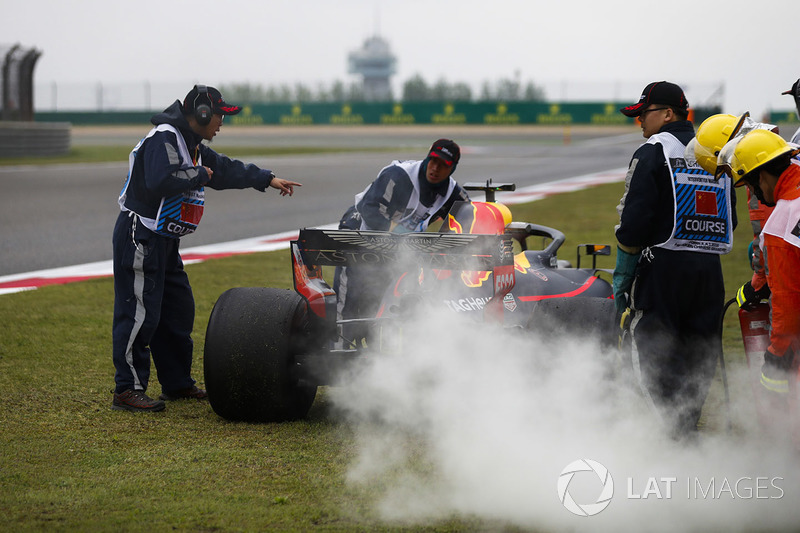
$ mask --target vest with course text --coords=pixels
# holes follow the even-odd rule
[[[672,188],[674,204],[674,217],[672,233],[668,239],[655,246],[672,250],[701,252],[715,254],[726,254],[732,249],[733,237],[732,219],[730,198],[731,192],[731,179],[725,175],[718,180],[695,163],[688,162],[684,157],[685,146],[673,135],[667,132],[661,132],[651,136],[646,143],[661,144],[672,180]]]

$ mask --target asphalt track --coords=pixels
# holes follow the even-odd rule
[[[514,182],[520,190],[566,179],[625,168],[634,149],[644,140],[635,127],[412,127],[382,128],[378,127],[224,128],[211,146],[220,153],[237,146],[295,146],[365,148],[356,152],[246,159],[251,162],[274,171],[279,176],[303,183],[293,197],[280,197],[277,191],[207,191],[204,219],[197,233],[182,239],[182,249],[295,231],[299,228],[335,223],[353,200],[353,196],[369,184],[380,169],[394,159],[421,159],[432,141],[440,137],[454,138],[462,147],[462,159],[455,175],[459,182],[481,181]],[[127,171],[127,162],[120,163],[0,167],[0,276],[5,277],[47,269],[105,261],[111,258],[111,232],[119,210],[116,200]],[[134,145],[148,128],[74,128],[72,145]]]

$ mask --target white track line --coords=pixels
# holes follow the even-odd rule
[[[67,283],[111,276],[113,272],[111,260],[10,275],[0,277],[0,295],[35,289],[42,286]],[[297,238],[299,232],[295,230],[276,234],[184,249],[180,253],[185,264],[197,263],[210,259],[241,254],[279,250],[288,248],[290,241]],[[496,197],[498,201],[509,205],[534,201],[556,194],[575,191],[603,184],[622,181],[627,170],[623,168],[525,187],[512,192],[498,192]],[[337,228],[337,222],[322,227],[329,228]]]

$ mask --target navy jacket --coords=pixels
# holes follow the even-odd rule
[[[219,154],[201,142],[203,138],[193,132],[183,114],[180,101],[176,100],[170,107],[150,119],[153,125],[170,124],[182,134],[191,155],[199,151],[202,166],[185,167],[181,164],[176,136],[171,132],[157,132],[142,144],[135,159],[126,193],[125,207],[143,217],[155,218],[161,199],[205,186],[215,190],[253,188],[265,192],[273,176],[272,172]],[[214,173],[211,181],[203,165],[211,168]]]
[[[413,190],[413,185],[405,171],[398,166],[390,165],[380,173],[362,199],[357,208],[369,228],[373,230],[388,231],[393,220],[404,215]],[[420,203],[427,207],[433,204],[437,195],[443,195],[447,190],[449,183],[448,179],[437,185],[430,184],[425,177],[427,163],[423,162],[417,179],[420,193]],[[455,187],[445,204],[438,212],[432,215],[431,221],[445,217],[454,203],[458,201],[469,201],[469,196],[457,182]]]

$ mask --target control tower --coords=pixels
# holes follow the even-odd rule
[[[363,46],[359,49],[350,53],[348,57],[348,73],[353,74],[359,74],[363,76],[363,88],[365,100],[370,101],[388,101],[392,99],[391,87],[389,81],[390,76],[396,72],[396,57],[391,53],[388,42],[380,37],[374,36],[365,40]]]

